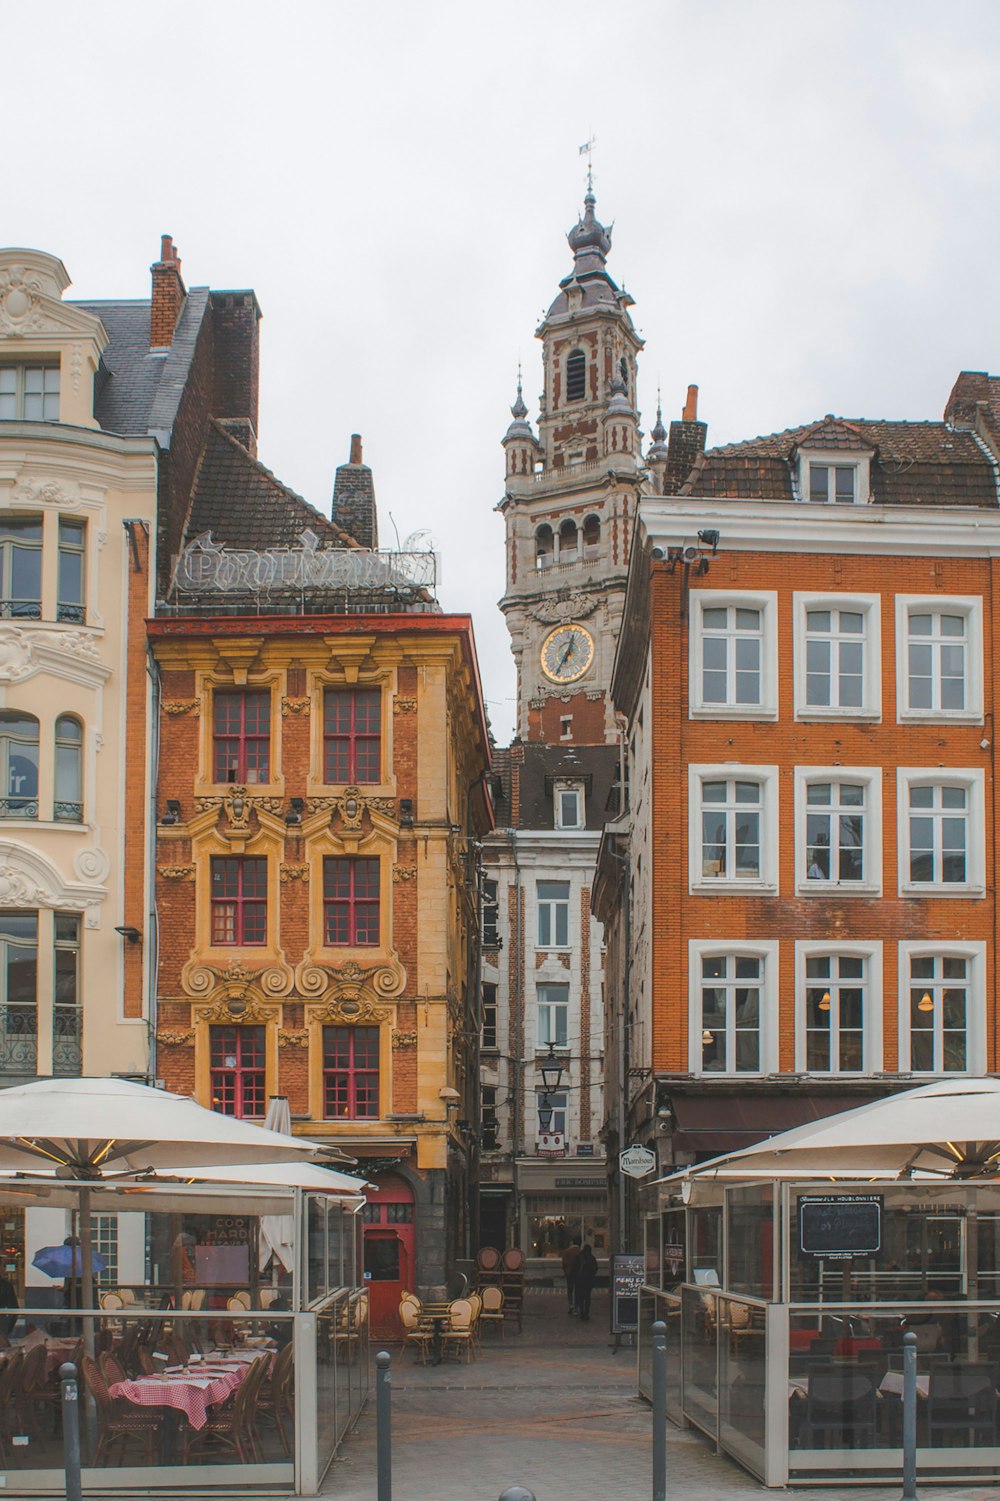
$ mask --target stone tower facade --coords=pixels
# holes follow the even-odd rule
[[[629,548],[642,470],[636,396],[636,363],[643,344],[628,313],[633,299],[613,281],[606,267],[612,234],[596,219],[594,194],[588,190],[582,216],[568,234],[574,264],[536,333],[542,344],[544,381],[536,437],[519,387],[505,440],[506,488],[500,507],[506,522],[506,590],[500,604],[507,621],[518,672],[517,736],[523,741],[584,745],[609,744],[616,736],[607,692],[623,607]]]

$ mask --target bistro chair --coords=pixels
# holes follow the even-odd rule
[[[467,1351],[466,1359],[469,1363],[473,1356],[473,1305],[466,1299],[458,1299],[451,1303],[449,1310],[449,1324],[442,1336],[442,1351],[445,1356],[453,1346],[458,1353],[458,1359],[463,1346]]]
[[[128,1379],[125,1371],[116,1356],[111,1352],[104,1352],[98,1358],[98,1368],[105,1382],[109,1388],[114,1385]]]
[[[809,1374],[803,1427],[804,1447],[874,1447],[876,1424],[876,1390],[867,1377],[846,1371],[814,1371]]]
[[[472,1319],[471,1328],[474,1345],[481,1348],[481,1331],[479,1322],[482,1309],[482,1298],[478,1292],[471,1292],[466,1295],[466,1300],[472,1305]]]
[[[933,1365],[930,1370],[927,1411],[930,1447],[958,1443],[962,1445],[994,1445],[997,1440],[997,1422],[998,1402],[995,1371],[991,1364],[971,1361],[956,1361],[949,1365]]]
[[[94,1359],[85,1354],[81,1363],[84,1381],[94,1400],[98,1419],[98,1441],[94,1458],[94,1467],[99,1467],[114,1447],[120,1445],[118,1463],[122,1462],[126,1445],[130,1439],[143,1443],[147,1464],[152,1466],[154,1462],[154,1450],[163,1416],[163,1408],[145,1408],[115,1401],[110,1395],[107,1385]]]
[[[211,1411],[202,1429],[185,1428],[184,1459],[186,1464],[195,1452],[212,1440],[233,1453],[239,1462],[245,1464],[257,1461],[259,1457],[255,1428],[258,1394],[267,1373],[270,1357],[262,1356],[252,1364],[238,1387],[226,1403]]]
[[[419,1311],[411,1300],[405,1299],[400,1303],[399,1314],[404,1330],[404,1349],[411,1346],[415,1349],[422,1364],[426,1365],[428,1347],[433,1344],[434,1336],[433,1326],[421,1319]]]
[[[479,1318],[484,1328],[491,1328],[498,1329],[501,1337],[505,1337],[504,1293],[498,1285],[486,1285],[480,1289],[481,1307]]]
[[[273,1423],[286,1457],[291,1457],[291,1446],[285,1424],[285,1417],[292,1418],[290,1393],[294,1369],[293,1360],[293,1345],[290,1340],[279,1352],[275,1358],[269,1380],[265,1378],[257,1395],[257,1419]]]

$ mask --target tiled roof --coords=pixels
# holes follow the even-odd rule
[[[501,789],[495,807],[497,828],[513,826],[523,830],[552,830],[554,826],[554,779],[575,780],[584,783],[586,828],[591,831],[601,830],[608,817],[617,813],[617,802],[613,792],[619,767],[619,752],[616,746],[564,746],[527,742],[493,751],[493,771],[498,777]]]
[[[682,495],[740,499],[793,500],[792,467],[800,448],[870,451],[872,500],[887,505],[957,505],[995,508],[998,504],[997,483],[993,465],[974,435],[943,422],[899,422],[825,418],[818,422],[741,442],[708,449],[694,466],[678,492]]]
[[[356,547],[353,539],[292,490],[285,486],[215,420],[209,421],[195,476],[192,500],[183,542],[210,531],[216,544],[261,549],[294,545],[303,530],[311,530],[325,546]]]
[[[122,435],[143,435],[155,430],[164,446],[186,381],[195,345],[208,302],[208,288],[190,289],[169,351],[150,351],[150,327],[151,305],[150,300],[81,302],[72,304],[101,319],[109,336],[96,389],[95,416],[102,429]]]

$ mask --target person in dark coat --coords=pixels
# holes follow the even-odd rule
[[[574,1279],[576,1304],[578,1315],[582,1322],[589,1320],[592,1291],[598,1274],[598,1263],[588,1243],[582,1247],[576,1262]]]
[[[0,1308],[17,1310],[19,1307],[16,1289],[13,1283],[5,1276],[0,1276]],[[17,1321],[18,1314],[0,1316],[0,1332],[5,1336],[9,1336]]]
[[[568,1312],[572,1315],[576,1313],[575,1298],[575,1273],[576,1265],[580,1252],[580,1241],[576,1238],[564,1251],[562,1255],[562,1265],[566,1282],[568,1305]]]

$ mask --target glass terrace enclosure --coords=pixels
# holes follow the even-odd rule
[[[71,1359],[79,1368],[84,1491],[147,1493],[195,1488],[200,1492],[314,1495],[344,1434],[357,1421],[369,1387],[367,1295],[358,1281],[359,1225],[352,1201],[293,1188],[129,1182],[89,1183],[96,1283],[91,1298],[84,1295],[79,1249],[65,1238],[78,1236],[80,1185],[9,1178],[0,1182],[3,1276],[18,1306],[0,1307],[0,1472],[7,1495],[64,1494],[59,1365]]]
[[[639,1387],[645,1396],[651,1392],[651,1325],[662,1318],[668,1330],[668,1415],[676,1424],[697,1427],[768,1486],[845,1482],[886,1483],[902,1474],[902,1341],[907,1330],[917,1333],[918,1479],[994,1482],[1000,1474],[1000,1184],[991,1179],[917,1182],[758,1178],[749,1182],[695,1177],[683,1186],[659,1184],[657,1210],[645,1221],[647,1280],[640,1302]]]

